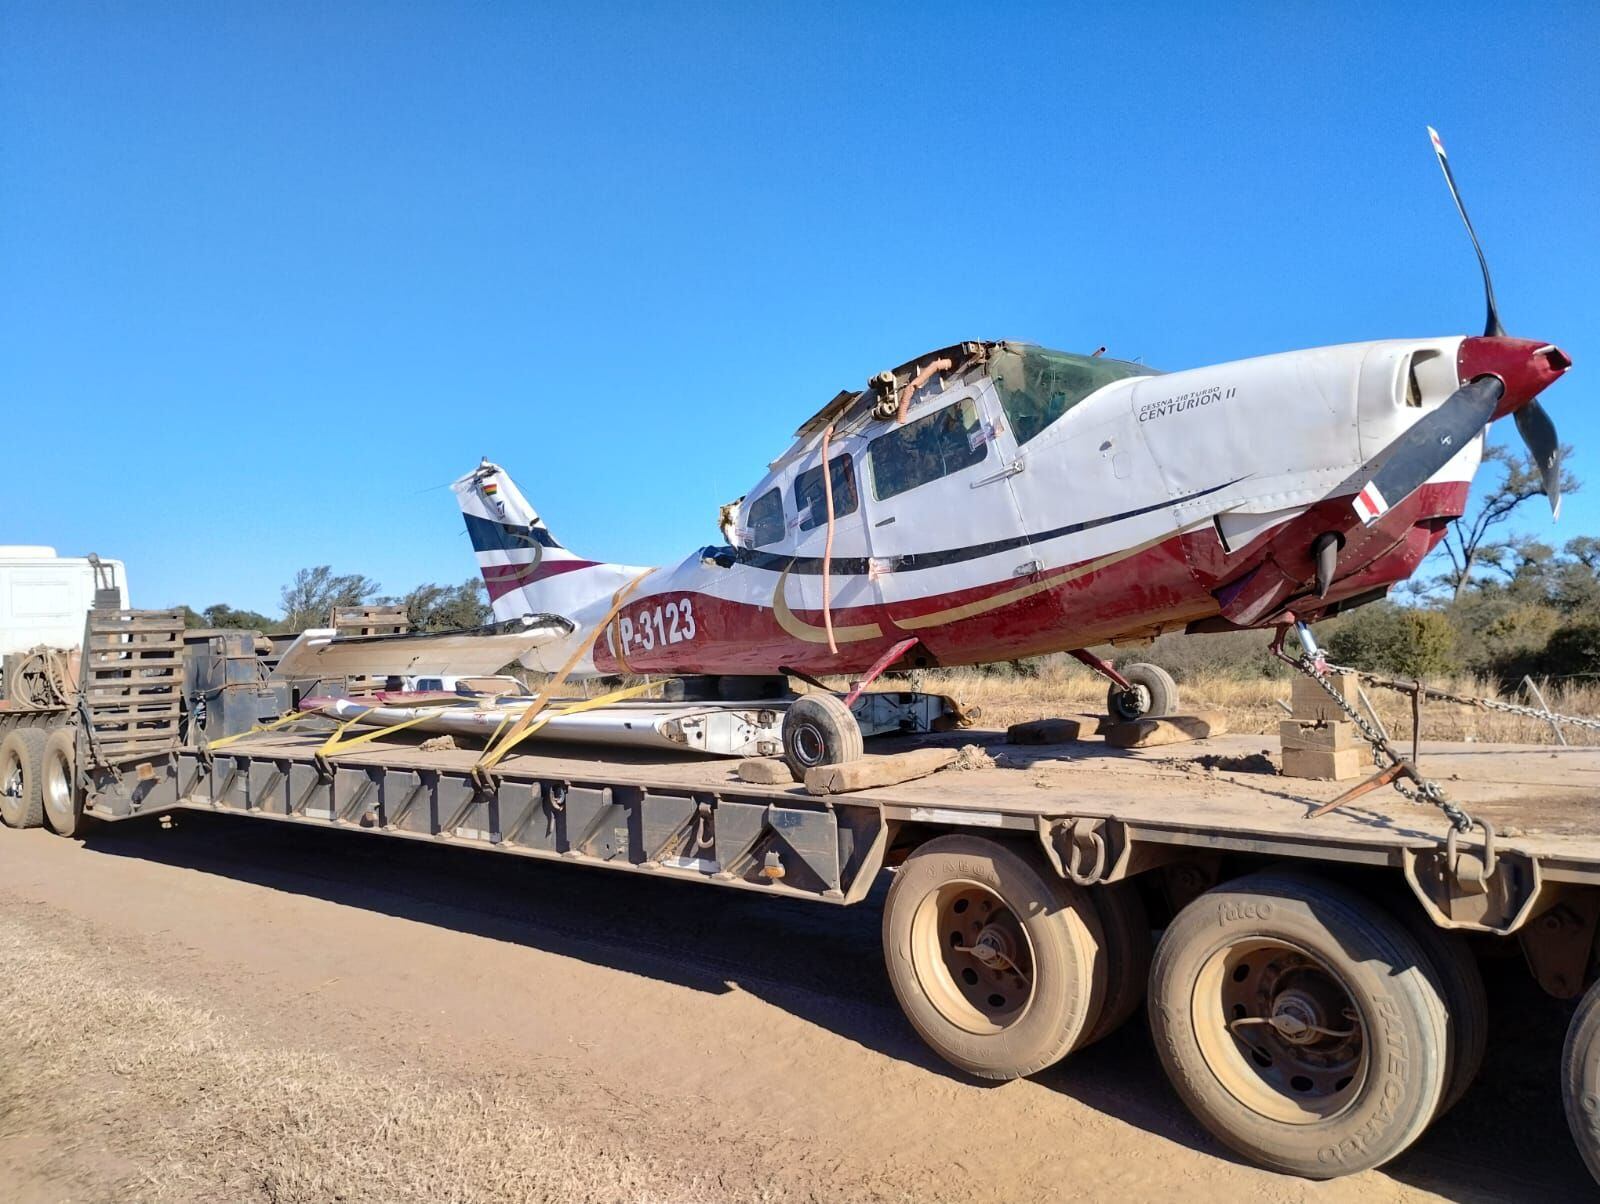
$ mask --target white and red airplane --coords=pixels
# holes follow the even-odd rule
[[[581,651],[575,672],[761,677],[787,670],[815,676],[997,661],[1067,650],[1108,675],[1115,711],[1160,713],[1175,697],[1159,669],[1121,675],[1085,651],[1092,646],[1175,631],[1200,632],[1287,625],[1372,601],[1412,574],[1465,506],[1489,422],[1512,414],[1558,508],[1558,446],[1554,427],[1535,398],[1571,365],[1555,345],[1504,335],[1478,238],[1460,209],[1483,269],[1489,314],[1485,334],[1389,340],[1324,347],[1162,374],[1134,363],[1008,342],[965,342],[921,356],[837,396],[805,423],[749,494],[723,509],[724,544],[697,549],[675,565],[651,569],[583,558],[558,543],[505,470],[487,460],[453,484],[498,620],[550,612],[572,621],[574,631],[531,652],[525,664],[550,672]],[[1462,206],[1441,143],[1429,130],[1453,197]]]

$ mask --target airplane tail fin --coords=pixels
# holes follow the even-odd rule
[[[570,616],[603,595],[609,595],[635,577],[640,570],[632,567],[583,559],[556,541],[507,472],[485,458],[477,469],[452,483],[497,621],[540,612]]]

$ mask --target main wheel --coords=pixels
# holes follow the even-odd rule
[[[785,714],[781,729],[784,757],[798,781],[803,778],[807,769],[822,765],[839,764],[860,758],[864,752],[863,736],[855,717],[841,699],[832,694],[816,693],[802,696],[791,705]]]
[[[1108,690],[1107,703],[1108,712],[1115,720],[1129,721],[1144,717],[1158,717],[1177,713],[1179,700],[1178,687],[1170,674],[1158,666],[1146,663],[1138,663],[1119,670],[1132,688],[1125,689],[1113,683]]]
[[[1079,1044],[1105,997],[1103,938],[1099,916],[1088,894],[1007,845],[981,838],[952,835],[933,839],[914,852],[898,870],[885,905],[883,937],[888,975],[904,1013],[928,1045],[944,1059],[975,1076],[1004,1080],[1034,1073],[1054,1063]]]
[[[1563,1104],[1574,1140],[1592,1176],[1600,1182],[1600,983],[1596,983],[1584,995],[1570,1024],[1562,1052],[1561,1073]]]
[[[1426,953],[1392,914],[1350,890],[1308,876],[1264,872],[1230,882],[1199,897],[1178,915],[1158,945],[1150,982],[1150,1019],[1157,1052],[1174,1087],[1197,1118],[1219,1139],[1248,1159],[1274,1170],[1321,1180],[1372,1168],[1405,1151],[1434,1117],[1442,1097],[1449,1063],[1446,1008]]]
[[[44,746],[41,785],[44,820],[52,831],[66,837],[80,835],[91,820],[83,815],[83,799],[75,773],[76,752],[75,731],[71,728],[61,728],[50,734]]]
[[[39,827],[42,819],[41,775],[46,733],[30,728],[20,728],[8,734],[0,744],[0,821],[13,828]]]

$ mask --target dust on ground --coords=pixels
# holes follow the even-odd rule
[[[802,904],[423,843],[200,814],[112,827],[82,844],[35,832],[0,832],[0,1194],[10,1200],[451,1201],[523,1200],[956,1201],[1185,1198],[1189,1200],[1372,1202],[1437,1198],[1580,1198],[1594,1189],[1566,1135],[1555,1074],[1567,1009],[1537,994],[1515,961],[1490,981],[1496,1035],[1483,1076],[1458,1106],[1391,1167],[1323,1185],[1282,1178],[1239,1163],[1187,1116],[1165,1083],[1139,1020],[1032,1079],[999,1086],[967,1080],[929,1055],[899,1013],[882,974],[881,887],[859,907]]]

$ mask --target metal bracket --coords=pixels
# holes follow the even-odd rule
[[[1517,852],[1498,850],[1493,826],[1479,823],[1486,833],[1482,845],[1468,848],[1453,830],[1441,846],[1402,849],[1402,868],[1407,881],[1420,903],[1440,927],[1487,932],[1505,935],[1519,930],[1533,912],[1545,885],[1538,860]]]
[[[1543,989],[1556,998],[1573,999],[1582,993],[1587,981],[1597,925],[1600,920],[1600,896],[1588,890],[1570,892],[1525,925],[1517,934],[1530,970]]]
[[[1122,825],[1105,819],[1085,817],[1051,820],[1041,816],[1036,819],[1036,827],[1045,855],[1058,874],[1081,886],[1095,885],[1116,878],[1125,867],[1127,844]]]

